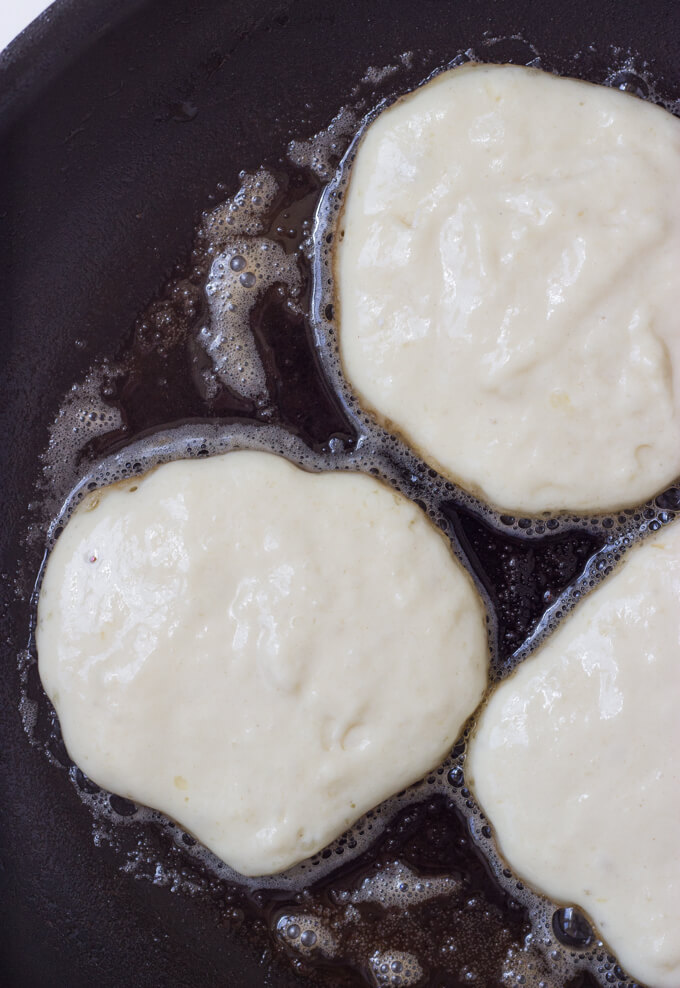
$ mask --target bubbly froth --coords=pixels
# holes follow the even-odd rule
[[[451,540],[496,615],[517,610],[517,595],[501,599],[522,563],[515,539],[530,552],[526,580],[534,586],[536,603],[510,639],[499,640],[498,617],[490,625],[494,675],[501,679],[561,622],[578,600],[610,572],[630,546],[672,520],[680,502],[676,487],[646,505],[605,516],[566,515],[529,518],[499,514],[438,475],[392,431],[363,410],[344,378],[338,357],[333,286],[333,244],[343,231],[338,221],[353,155],[356,123],[370,107],[365,98],[389,100],[418,81],[433,67],[413,59],[410,65],[360,83],[351,126],[336,122],[333,130],[290,145],[290,168],[309,180],[305,190],[312,200],[344,154],[342,165],[322,191],[310,240],[311,213],[298,250],[276,233],[283,191],[280,175],[264,169],[251,177],[243,176],[237,193],[206,215],[197,239],[196,276],[181,282],[200,314],[186,331],[176,308],[160,350],[175,332],[193,354],[184,371],[199,380],[206,420],[189,425],[151,420],[152,434],[141,438],[125,430],[126,398],[106,393],[120,367],[99,363],[65,400],[46,454],[46,483],[37,493],[43,512],[34,526],[35,540],[51,540],[87,490],[132,477],[170,459],[206,456],[238,448],[273,450],[310,470],[362,470],[378,476],[422,505]],[[473,983],[500,976],[504,984],[560,988],[585,970],[602,985],[630,984],[597,937],[584,947],[566,946],[558,936],[557,906],[524,888],[498,855],[488,828],[465,785],[465,736],[447,760],[425,780],[377,808],[317,857],[276,878],[245,882],[162,815],[110,798],[73,767],[68,768],[76,791],[92,810],[94,840],[114,846],[126,872],[187,894],[214,894],[215,882],[233,898],[225,906],[225,925],[237,929],[248,915],[264,918],[282,952],[313,967],[315,959],[342,964],[357,942],[351,962],[371,984],[421,970],[425,978],[438,966]],[[250,333],[265,298],[279,285],[297,312],[305,312],[311,290],[311,316],[305,328],[316,349],[323,387],[339,397],[341,424],[314,448],[284,422],[258,415],[277,406],[263,352]],[[488,888],[477,878],[475,895],[442,850],[440,866],[427,856],[408,829],[411,816],[424,833],[439,820],[462,820],[460,854],[466,870],[477,854],[489,863],[494,880]],[[27,733],[58,764],[69,766],[34,676],[31,651],[22,660],[22,711]],[[643,88],[657,102],[653,81],[630,56],[611,55],[610,85]],[[457,937],[435,925],[427,940],[402,918],[436,906]],[[582,537],[583,552],[549,556],[546,539]],[[497,938],[496,967],[484,967],[484,935]],[[375,937],[362,917],[369,908],[380,917]],[[220,399],[222,385],[245,404]],[[534,580],[537,559],[546,561],[540,584]],[[505,553],[503,566],[489,577],[493,561]],[[300,936],[290,938],[286,931],[297,924]]]

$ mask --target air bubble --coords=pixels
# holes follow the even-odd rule
[[[608,82],[609,85],[622,91],[634,94],[642,98],[647,98],[649,95],[649,86],[647,82],[635,72],[628,70],[622,70],[609,77]]]
[[[561,943],[568,947],[577,948],[583,948],[589,946],[593,938],[592,928],[580,911],[573,907],[564,907],[554,912],[552,924],[555,935]]]
[[[463,771],[460,767],[456,766],[449,771],[448,778],[449,784],[455,788],[461,788],[464,784],[464,776]]]
[[[680,487],[673,487],[657,497],[656,503],[659,508],[667,510],[675,511],[680,509]]]
[[[126,817],[132,816],[137,813],[137,807],[132,801],[114,794],[109,796],[109,802],[114,812],[121,816]]]

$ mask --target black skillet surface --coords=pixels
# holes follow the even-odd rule
[[[1,295],[0,478],[2,485],[2,674],[0,680],[0,984],[9,988],[130,988],[289,985],[303,982],[272,960],[264,939],[231,934],[209,898],[178,895],[122,874],[113,855],[93,845],[90,816],[64,775],[29,745],[18,714],[17,652],[25,646],[29,607],[14,600],[11,577],[23,560],[23,512],[37,474],[37,459],[66,388],[82,376],[93,357],[114,352],[176,263],[185,258],[197,220],[220,181],[234,190],[238,173],[280,153],[291,136],[303,136],[327,124],[369,65],[383,66],[404,50],[432,51],[431,64],[444,63],[460,50],[480,46],[485,31],[506,38],[520,32],[559,69],[572,65],[573,51],[587,52],[582,63],[585,76],[603,81],[614,45],[640,54],[663,91],[680,93],[680,8],[671,0],[542,3],[483,0],[346,0],[336,5],[313,0],[96,0],[63,0],[0,58],[0,291]],[[492,49],[493,60],[525,60],[527,47],[506,41]]]

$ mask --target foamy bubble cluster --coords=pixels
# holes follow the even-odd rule
[[[405,988],[412,985],[417,985],[423,977],[423,970],[416,957],[409,953],[398,950],[391,950],[385,951],[377,950],[370,956],[370,968],[377,986],[401,986]]]
[[[19,711],[24,729],[32,743],[36,743],[35,733],[38,716],[39,702],[37,698],[31,694],[29,679],[30,671],[33,666],[30,650],[26,649],[18,654],[18,670],[21,687],[21,693],[19,703]]]
[[[396,861],[382,869],[364,878],[359,888],[353,892],[342,892],[337,894],[338,901],[342,902],[347,900],[353,904],[369,902],[375,903],[385,908],[396,907],[405,909],[441,895],[449,894],[460,887],[460,883],[457,879],[447,876],[439,876],[424,878],[418,876],[402,863]]]
[[[208,212],[204,214],[200,233],[208,240],[214,253],[224,250],[228,239],[234,236],[256,237],[265,232],[266,220],[280,193],[279,184],[271,173],[263,167],[253,174],[242,172],[240,176],[241,184],[236,193]]]
[[[555,976],[562,979],[559,984],[564,984],[570,974],[556,971],[554,962],[551,970],[539,948],[533,948],[534,935],[530,933],[521,949],[510,948],[507,952],[500,977],[501,983],[509,988],[513,986],[527,986],[527,988],[552,988],[555,983]]]
[[[211,359],[214,375],[235,394],[252,401],[261,408],[269,399],[265,369],[251,325],[252,312],[268,291],[276,286],[293,308],[301,292],[302,278],[296,257],[286,252],[280,243],[265,235],[272,209],[280,194],[279,184],[271,173],[261,168],[254,174],[241,173],[242,184],[235,195],[204,215],[201,234],[207,245],[207,251],[213,258],[205,287],[209,317],[208,322],[199,328],[196,337],[197,344]],[[216,390],[216,382],[209,373],[203,372],[204,395],[211,398]]]
[[[50,440],[42,458],[45,477],[45,487],[53,494],[59,491],[66,491],[73,482],[72,478],[77,474],[79,461],[83,449],[93,439],[122,427],[123,421],[119,409],[111,406],[102,398],[100,376],[96,370],[91,370],[81,383],[72,387],[59,410],[50,430]],[[60,506],[49,497],[49,509],[53,513]]]
[[[328,181],[333,175],[341,157],[344,153],[349,142],[355,133],[360,122],[357,112],[352,106],[342,107],[327,127],[307,140],[292,140],[288,147],[288,156],[291,163],[300,168],[306,168],[313,172],[322,182]]]
[[[276,925],[276,933],[286,945],[303,955],[310,955],[313,951],[329,958],[333,956],[337,949],[337,941],[333,934],[317,915],[303,913],[282,915]]]
[[[249,239],[227,238],[222,241],[223,251],[213,261],[205,290],[208,300],[210,321],[200,328],[197,337],[198,343],[210,357],[216,374],[234,393],[261,404],[266,401],[268,394],[266,374],[250,324],[251,312],[266,291],[278,284],[291,301],[299,296],[301,287],[301,275],[295,257],[286,253],[278,243],[263,237]]]

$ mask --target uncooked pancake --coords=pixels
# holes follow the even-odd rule
[[[631,552],[618,571],[579,606],[545,646],[497,688],[483,712],[469,750],[467,777],[497,834],[504,857],[522,877],[556,901],[582,906],[629,974],[655,988],[677,988],[680,983],[680,857],[678,842],[680,823],[680,777],[677,760],[680,743],[680,524],[676,523]]]
[[[39,601],[37,636],[40,676],[56,709],[69,755],[98,785],[169,814],[226,862],[245,875],[276,873],[321,849],[374,805],[418,779],[442,759],[481,698],[486,683],[487,641],[484,610],[475,588],[442,536],[416,506],[378,481],[355,473],[310,474],[269,453],[234,452],[205,460],[171,463],[132,481],[93,493],[76,509],[49,558]]]
[[[625,93],[520,67],[474,65],[447,71],[380,114],[363,135],[350,175],[336,256],[340,351],[346,375],[364,402],[444,473],[502,509],[527,513],[561,509],[591,511],[641,503],[680,475],[680,182],[680,121],[663,109]]]

